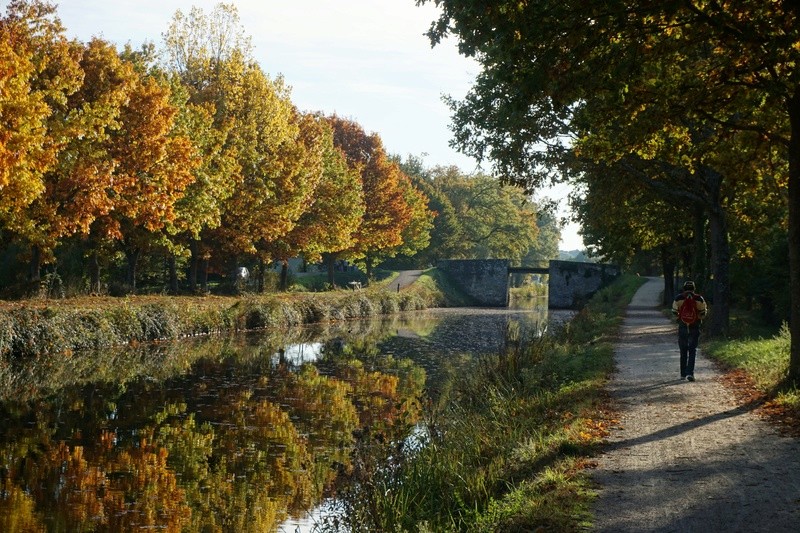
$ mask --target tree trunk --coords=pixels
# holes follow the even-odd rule
[[[31,256],[29,266],[28,280],[32,282],[37,282],[41,281],[41,249],[36,245],[31,246]]]
[[[100,281],[100,270],[99,253],[95,249],[91,254],[89,262],[90,282],[90,287],[89,292],[91,293],[100,294],[101,290]]]
[[[281,263],[280,282],[280,287],[281,291],[286,291],[288,288],[288,260],[284,259]]]
[[[192,239],[190,243],[190,255],[191,253],[189,272],[188,276],[189,278],[189,289],[191,293],[195,293],[197,289],[197,284],[198,268],[200,260],[198,254],[199,240]]]
[[[136,290],[136,286],[137,266],[141,251],[138,247],[128,248],[126,246],[125,253],[127,262],[126,283],[129,290],[134,294]]]
[[[788,233],[790,284],[790,356],[788,378],[791,384],[800,384],[800,85],[797,85],[788,103],[788,108],[791,132],[788,150],[789,168],[788,197]]]
[[[208,275],[209,259],[205,257],[200,261],[201,273],[201,288],[202,292],[207,293],[208,291]]]
[[[258,268],[257,289],[257,293],[262,294],[265,289],[266,263],[262,257],[258,257]]]
[[[244,283],[239,279],[238,272],[239,265],[237,256],[231,256],[228,263],[228,279],[227,283],[228,289],[231,293],[238,295],[242,293],[244,288]]]
[[[174,295],[178,294],[179,290],[178,283],[178,277],[177,272],[176,259],[174,254],[170,253],[168,259],[169,286],[170,293]]]
[[[661,258],[662,270],[664,281],[664,286],[663,303],[665,307],[671,307],[674,296],[676,294],[675,283],[675,268],[676,264],[674,255],[670,253],[666,246],[662,246],[661,251]]]
[[[721,203],[720,192],[722,176],[714,170],[707,167],[703,169],[710,192],[709,221],[712,261],[712,271],[713,281],[712,285],[709,335],[714,336],[720,336],[726,334],[729,326],[730,304],[730,252],[728,231],[725,211]]]
[[[335,288],[335,268],[336,254],[323,254],[324,261],[327,267],[328,278],[328,282],[331,288]]]
[[[690,275],[693,280],[700,285],[704,285],[708,281],[707,266],[706,257],[707,259],[706,248],[705,228],[706,216],[705,211],[702,206],[698,206],[695,210],[693,236],[693,261]]]
[[[365,256],[365,261],[367,284],[368,286],[372,278],[372,267],[373,259],[368,253],[366,257]]]

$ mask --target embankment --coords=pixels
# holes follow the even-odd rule
[[[68,353],[80,350],[222,333],[228,333],[269,328],[283,328],[321,322],[350,320],[422,309],[440,304],[441,293],[426,287],[398,292],[376,290],[338,291],[326,293],[293,293],[274,295],[251,295],[240,297],[177,297],[161,296],[118,298],[82,298],[71,300],[43,300],[0,304],[0,358],[34,357],[41,354]]]

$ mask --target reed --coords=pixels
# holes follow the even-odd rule
[[[435,304],[440,295],[429,287],[420,287],[397,293],[385,290],[335,291],[327,293],[296,293],[261,295],[246,295],[239,298],[150,296],[129,298],[73,299],[16,303],[0,307],[0,358],[25,358],[57,353],[72,353],[83,350],[220,333],[227,333],[270,328],[285,328],[307,324],[341,320],[348,320],[422,309]]]

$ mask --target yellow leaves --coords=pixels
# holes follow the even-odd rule
[[[6,19],[0,19],[0,117],[2,124],[0,132],[0,222],[17,231],[26,226],[23,210],[45,191],[42,174],[54,163],[54,152],[47,134],[46,122],[52,113],[46,102],[60,87],[58,83],[49,84],[44,78],[48,73],[41,72],[43,59],[39,55],[39,51],[34,49],[32,41],[33,37],[21,21],[14,23]],[[59,73],[66,81],[68,76]]]
[[[583,423],[583,427],[578,432],[579,440],[586,444],[599,442],[608,437],[610,433],[609,428],[609,421],[603,420],[598,420],[586,419]]]
[[[16,531],[34,533],[43,533],[48,531],[36,510],[36,504],[34,498],[26,491],[16,485],[4,484],[3,489],[4,492],[2,501],[3,505],[0,505],[0,530],[10,532]]]

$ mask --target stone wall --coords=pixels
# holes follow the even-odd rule
[[[621,273],[620,268],[616,265],[563,261],[550,261],[548,287],[548,307],[558,309],[570,309],[579,308],[598,290],[609,283]]]
[[[620,267],[614,265],[554,260],[549,262],[548,287],[548,307],[555,309],[580,309],[595,292],[609,283],[621,273]],[[438,267],[447,274],[451,281],[464,292],[476,300],[479,305],[493,307],[507,307],[509,300],[509,260],[497,259],[495,260],[443,260],[438,263]]]
[[[509,260],[498,259],[494,260],[443,260],[438,263],[438,268],[447,273],[451,281],[468,295],[472,297],[481,305],[492,307],[507,307],[509,300],[508,274]]]

